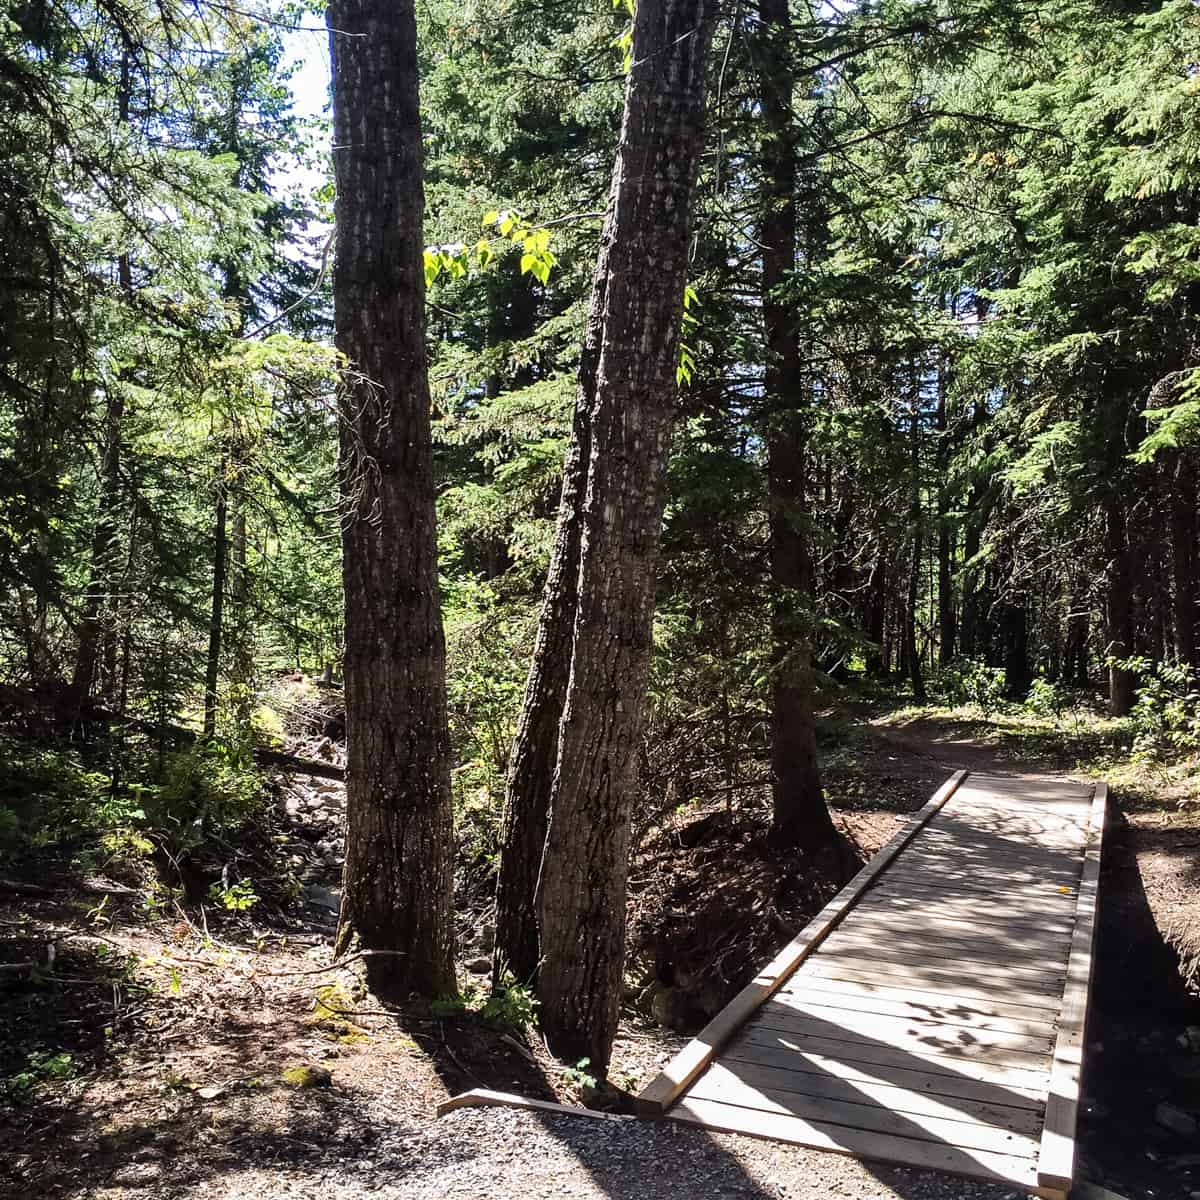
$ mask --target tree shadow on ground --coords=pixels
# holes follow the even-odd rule
[[[1200,841],[1200,828],[1136,829],[1114,811],[1106,840],[1101,882],[1098,945],[1084,1075],[1085,1102],[1081,1117],[1081,1140],[1085,1158],[1084,1172],[1128,1196],[1181,1195],[1200,1188],[1200,1164],[1190,1163],[1185,1154],[1196,1149],[1155,1122],[1155,1108],[1163,1102],[1194,1111],[1200,1107],[1200,1054],[1179,1043],[1186,1027],[1200,1025],[1200,999],[1186,989],[1177,954],[1159,928],[1149,902],[1137,855],[1141,852],[1183,853],[1184,844]]]

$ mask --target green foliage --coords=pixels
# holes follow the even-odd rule
[[[590,1058],[580,1058],[575,1064],[563,1067],[560,1072],[560,1078],[563,1083],[581,1090],[594,1089],[598,1084],[597,1078],[586,1070],[591,1064]]]
[[[226,884],[220,880],[210,886],[209,895],[211,900],[231,912],[244,912],[254,907],[261,899],[257,894],[251,881],[243,879],[232,884]]]
[[[1200,695],[1194,675],[1188,666],[1152,661],[1144,657],[1136,656],[1125,660],[1111,660],[1109,664],[1134,673],[1140,680],[1135,703],[1129,719],[1134,735],[1133,749],[1136,758],[1147,759],[1169,752],[1190,752],[1200,749]]]
[[[0,1092],[9,1102],[18,1104],[29,1099],[41,1085],[46,1083],[63,1082],[74,1078],[79,1071],[71,1054],[63,1052],[54,1052],[43,1050],[36,1050],[27,1055],[23,1068],[0,1083]]]
[[[529,987],[507,980],[503,985],[489,994],[480,1011],[482,1016],[487,1020],[522,1033],[532,1026],[536,1017],[538,1000]]]
[[[1026,708],[1031,712],[1057,718],[1071,705],[1073,698],[1069,690],[1060,684],[1039,676],[1032,683],[1024,703]]]
[[[232,835],[261,814],[266,803],[261,777],[252,766],[247,766],[220,743],[214,742],[174,754],[168,757],[162,783],[145,791],[144,815],[147,826],[174,857],[199,848],[215,835]]]
[[[977,659],[959,658],[940,675],[939,683],[942,691],[952,702],[975,704],[986,717],[1003,704],[1006,691],[1006,674],[1003,668],[992,667]]]

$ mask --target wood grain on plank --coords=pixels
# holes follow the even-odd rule
[[[1025,913],[1020,919],[1012,916],[989,919],[973,914],[972,907],[958,908],[940,905],[935,900],[923,905],[902,906],[873,895],[869,901],[864,899],[854,919],[853,926],[856,930],[868,929],[883,932],[902,932],[914,929],[936,929],[947,936],[968,935],[1011,939],[1015,944],[1040,941],[1052,944],[1070,941],[1072,927],[1063,921],[1043,922],[1033,913]]]
[[[748,1028],[782,1034],[801,1042],[810,1036],[876,1043],[951,1057],[983,1057],[1048,1069],[1053,1039],[1045,1035],[1036,1036],[1000,1031],[983,1031],[926,1020],[841,1010],[832,1019],[821,1013],[806,1013],[773,1001],[763,1008]]]
[[[1083,1062],[1083,1054],[1094,960],[1094,949],[1100,866],[1107,807],[1107,784],[1097,784],[1092,804],[1090,824],[1074,932],[1048,1094],[1045,1123],[1038,1160],[1038,1183],[1040,1187],[1070,1189],[1074,1169],[1076,1131]]]
[[[1060,990],[1053,986],[1037,990],[1017,985],[1013,980],[988,978],[973,974],[967,978],[961,971],[942,971],[933,969],[915,970],[911,967],[881,962],[861,962],[851,965],[836,961],[818,961],[815,957],[806,969],[806,977],[820,977],[856,981],[891,987],[901,987],[942,994],[948,1001],[978,999],[997,1000],[1007,1004],[1018,1003],[1057,1014],[1060,1006]]]
[[[796,994],[817,997],[844,997],[848,1000],[858,997],[868,1002],[892,1002],[911,1005],[922,1010],[943,1012],[959,1015],[965,1020],[974,1017],[1008,1018],[1016,1022],[1057,1028],[1058,1005],[1052,1000],[1035,1005],[983,996],[955,996],[944,991],[908,987],[893,980],[864,982],[805,973],[792,981],[777,995]]]
[[[1037,898],[1049,905],[1061,904],[1068,912],[1074,904],[1078,888],[1070,884],[1059,884],[1043,880],[1029,881],[995,879],[982,872],[956,871],[941,871],[925,867],[911,869],[901,864],[891,875],[891,879],[915,881],[942,891],[1002,898],[1015,896],[1021,899]]]
[[[919,1115],[1007,1129],[1029,1135],[1040,1135],[1043,1121],[1043,1107],[1022,1097],[1017,1104],[998,1103],[965,1095],[941,1095],[930,1090],[909,1088],[901,1084],[881,1081],[862,1074],[852,1077],[813,1070],[802,1072],[745,1062],[727,1063],[720,1061],[711,1065],[689,1090],[689,1094],[715,1099],[715,1089],[733,1081],[768,1096],[776,1093],[859,1104],[875,1103],[898,1113]]]
[[[801,1011],[824,1010],[824,1016],[839,1011],[853,1011],[909,1019],[932,1020],[942,1024],[994,1032],[1020,1033],[1053,1041],[1057,1031],[1055,1023],[1044,1013],[1039,1020],[983,1012],[976,1008],[964,1008],[938,1001],[915,1002],[911,1000],[889,998],[869,993],[850,993],[844,990],[831,992],[803,986],[794,987],[790,985],[775,995],[772,1001]]]
[[[799,1145],[862,1157],[963,1174],[1024,1186],[1036,1183],[1032,1160],[977,1150],[967,1150],[938,1143],[899,1137],[777,1114],[764,1113],[711,1101],[684,1098],[671,1114],[674,1119],[692,1122],[711,1129],[773,1139]]]
[[[864,1130],[1029,1158],[1035,1158],[1038,1142],[1032,1134],[993,1123],[965,1119],[952,1113],[948,1116],[898,1110],[861,1095],[856,1099],[845,1099],[829,1096],[812,1097],[784,1090],[752,1086],[730,1072],[720,1074],[714,1066],[702,1075],[688,1093],[689,1100],[709,1100],[764,1112],[776,1113]]]
[[[885,883],[881,881],[861,902],[860,916],[903,914],[902,920],[912,920],[927,911],[932,917],[945,916],[948,920],[984,925],[1022,925],[1034,923],[1036,928],[1049,932],[1070,934],[1074,927],[1074,913],[1068,908],[1050,911],[1036,899],[997,900],[981,906],[976,897],[946,891],[935,886],[916,883],[902,884],[898,881]]]
[[[712,1060],[719,1049],[737,1030],[787,979],[841,921],[872,882],[942,807],[967,776],[967,771],[958,771],[940,787],[907,827],[896,834],[805,928],[749,985],[690,1042],[636,1098],[637,1112],[647,1116],[660,1116]]]
[[[823,952],[832,952],[835,943],[842,947],[857,943],[869,948],[884,946],[899,948],[915,947],[940,958],[971,959],[974,954],[983,959],[1020,963],[1048,958],[1061,963],[1066,961],[1071,939],[1067,933],[1047,936],[1035,930],[1023,937],[1020,930],[1009,931],[994,928],[972,931],[961,926],[944,925],[939,922],[912,922],[905,926],[881,926],[871,922],[867,913],[847,923],[823,946]]]
[[[1048,1086],[1050,1061],[1049,1054],[1035,1054],[998,1047],[958,1047],[947,1044],[929,1045],[912,1036],[887,1045],[875,1038],[847,1033],[844,1037],[773,1029],[755,1023],[745,1029],[738,1039],[739,1045],[773,1048],[783,1060],[787,1053],[816,1053],[850,1062],[878,1064],[883,1067],[896,1066],[965,1073],[976,1079],[1001,1080],[1011,1071],[1018,1075],[1017,1081],[1027,1086],[1036,1083]]]
[[[975,1073],[969,1074],[956,1070],[938,1070],[939,1063],[930,1064],[911,1059],[904,1065],[861,1062],[808,1050],[780,1055],[775,1047],[765,1047],[738,1039],[722,1055],[719,1063],[736,1072],[759,1068],[818,1079],[837,1079],[894,1086],[913,1093],[944,1097],[955,1103],[964,1101],[1026,1109],[1040,1113],[1044,1111],[1048,1075],[1044,1072],[1001,1071],[995,1078],[984,1078]]]
[[[1055,962],[1044,959],[1018,967],[977,956],[973,959],[953,954],[950,958],[911,946],[891,946],[885,941],[845,938],[821,951],[821,963],[874,969],[881,968],[890,972],[911,972],[914,977],[963,977],[965,972],[973,980],[993,982],[1002,987],[1011,984],[1015,992],[1019,988],[1059,995],[1066,975],[1065,961]]]

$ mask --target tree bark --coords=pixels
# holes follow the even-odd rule
[[[943,670],[953,662],[956,650],[957,626],[953,580],[954,535],[950,521],[950,493],[948,484],[950,461],[950,445],[948,436],[947,385],[948,362],[943,360],[939,374],[937,420],[938,439],[937,444],[938,469],[937,512],[938,542],[937,552],[938,658],[938,664]]]
[[[227,454],[223,454],[219,463],[215,506],[212,581],[208,644],[206,660],[203,725],[203,738],[208,741],[215,736],[218,701],[219,674],[223,631],[223,619],[227,572],[228,550],[227,524],[229,459]]]
[[[1196,507],[1197,495],[1195,470],[1184,452],[1179,454],[1173,470],[1170,504],[1171,508],[1171,537],[1173,586],[1172,611],[1176,659],[1180,663],[1196,667],[1195,606],[1195,554],[1197,523]]]
[[[869,677],[878,678],[886,676],[890,669],[890,647],[887,641],[887,571],[888,559],[886,542],[880,548],[872,567],[867,587],[867,608],[864,622],[866,637],[876,649],[869,650],[866,657],[866,672]]]
[[[544,858],[536,897],[541,957],[538,984],[542,1025],[553,1052],[567,1059],[589,1057],[593,1074],[607,1071],[622,995],[627,867],[643,708],[651,649],[655,578],[674,403],[691,199],[702,142],[706,59],[711,35],[709,0],[640,0],[634,17],[633,62],[627,80],[623,125],[597,271],[605,277],[601,304],[591,312],[589,339],[600,347],[592,407],[570,675],[565,693]]]
[[[105,610],[112,611],[113,560],[118,549],[117,509],[120,502],[121,437],[125,403],[123,394],[119,387],[106,390],[104,443],[97,516],[92,542],[89,579],[80,626],[79,641],[72,678],[72,692],[80,702],[94,697],[100,646],[105,629]],[[123,280],[128,272],[128,257],[122,255],[120,271]]]
[[[924,550],[924,512],[921,493],[921,465],[920,442],[921,410],[921,385],[919,365],[914,363],[912,374],[912,396],[910,437],[911,497],[910,509],[912,557],[909,570],[907,595],[904,610],[904,645],[906,664],[914,699],[919,704],[925,704],[927,696],[917,644],[916,627],[920,575]]]
[[[398,999],[413,991],[426,996],[454,993],[452,914],[452,824],[444,649],[437,575],[435,501],[425,337],[422,158],[414,0],[333,0],[328,9],[333,85],[336,241],[334,277],[335,343],[350,365],[341,393],[339,474],[342,503],[345,622],[344,680],[347,715],[347,853],[338,946],[342,951],[356,938],[365,949],[389,951],[367,958],[369,982],[378,993]]]
[[[507,976],[527,985],[535,983],[541,955],[535,901],[546,838],[561,722],[571,664],[572,638],[576,612],[583,501],[590,453],[590,408],[595,396],[596,366],[603,323],[594,317],[604,310],[604,275],[598,272],[594,284],[588,334],[580,366],[580,382],[570,445],[566,459],[556,534],[524,699],[510,762],[503,819],[496,899],[496,937],[493,967],[493,983],[500,987]]]
[[[1107,571],[1107,590],[1108,658],[1116,660],[1128,659],[1133,653],[1133,580],[1127,541],[1126,516],[1120,497],[1112,495],[1105,499]],[[1109,664],[1109,709],[1113,716],[1125,716],[1131,711],[1134,700],[1135,677],[1132,671]]]
[[[769,839],[776,848],[816,850],[834,843],[835,831],[824,799],[817,753],[812,698],[812,651],[809,634],[813,586],[806,492],[808,397],[792,309],[782,292],[795,271],[798,244],[797,167],[792,96],[794,80],[787,58],[791,29],[788,0],[760,0],[759,14],[762,24],[760,101],[765,130],[762,151],[762,301],[766,355],[764,388],[768,412],[767,449],[773,657],[772,706],[772,819]]]

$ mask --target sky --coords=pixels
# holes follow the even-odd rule
[[[326,116],[329,96],[330,66],[328,34],[312,17],[305,17],[303,28],[286,33],[283,38],[285,54],[284,65],[297,68],[289,83],[292,92],[295,114],[303,118]],[[282,172],[280,181],[285,188],[295,185],[307,192],[324,184],[327,176],[324,168],[307,167],[297,164]]]

